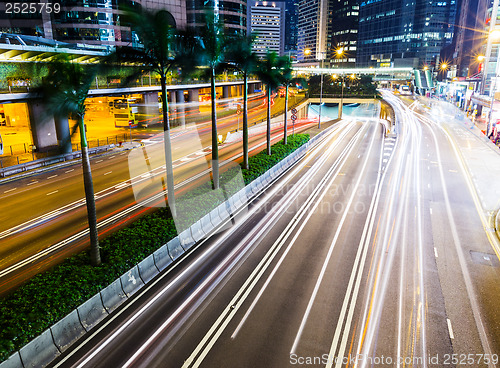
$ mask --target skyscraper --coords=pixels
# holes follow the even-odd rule
[[[297,51],[298,31],[298,14],[299,0],[286,0],[285,5],[285,25],[286,23],[285,32],[285,42],[284,49],[285,47],[285,52],[291,55],[295,55]]]
[[[409,66],[418,67],[435,63],[439,58],[441,49],[452,42],[456,13],[456,0],[448,0],[429,1],[421,0],[363,0],[360,4],[359,27],[356,64],[360,66]]]
[[[238,0],[186,0],[187,25],[193,27],[198,27],[203,25],[205,21],[205,14],[207,10],[217,9],[219,15],[219,19],[223,22],[226,29],[229,33],[241,33],[245,34],[247,30],[247,8],[246,1]]]
[[[356,62],[358,30],[359,0],[334,0],[331,9],[330,16],[328,20],[328,33],[327,40],[328,56],[333,66],[346,67],[354,67]],[[340,49],[342,53],[339,57],[335,51]]]
[[[298,36],[297,59],[300,63],[318,65],[326,59],[328,51],[327,46],[327,29],[329,10],[329,0],[300,0],[298,14]]]
[[[264,57],[268,50],[273,51],[280,55],[284,55],[285,29],[285,6],[284,2],[252,1],[248,5],[247,11],[248,27],[247,32],[255,35],[255,39],[253,47],[254,52],[259,56]]]

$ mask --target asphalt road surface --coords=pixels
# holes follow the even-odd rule
[[[11,180],[0,185],[0,294],[8,292],[26,280],[68,256],[88,247],[88,226],[80,162],[71,165],[23,178]],[[143,206],[145,197],[138,197],[132,186],[132,182],[145,181],[152,177],[164,176],[164,163],[163,134],[144,139],[145,147],[130,151],[122,151],[91,158],[98,219],[99,234],[101,238],[133,221],[144,212],[151,211],[151,207],[165,205],[165,198],[155,193],[147,195],[158,199]],[[211,122],[186,124],[185,129],[173,130],[171,134],[176,189],[180,192],[185,191],[210,178],[211,143]],[[219,146],[222,170],[241,160],[241,140]],[[219,133],[224,135],[237,128],[236,115],[218,119]],[[265,148],[265,132],[250,137],[251,155]],[[251,109],[249,116],[249,122],[257,121],[266,115],[265,105]],[[315,124],[307,121],[301,121],[295,124],[297,133]],[[273,111],[283,110],[284,98],[278,98],[273,103]],[[274,143],[282,138],[282,129],[274,129],[272,137]],[[141,161],[132,160],[140,150]]]
[[[262,194],[248,203],[248,211],[229,229],[205,241],[118,311],[115,315],[63,356],[54,366],[61,367],[334,367],[496,367],[498,362],[500,322],[498,312],[500,277],[495,247],[484,225],[476,194],[454,145],[424,102],[403,101],[385,92],[385,97],[395,108],[397,119],[395,133],[385,137],[382,125],[374,119],[352,119],[339,122],[322,142]]]

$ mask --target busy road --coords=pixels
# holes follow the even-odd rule
[[[457,148],[428,101],[402,100],[384,91],[384,96],[394,108],[398,121],[389,135],[376,118],[345,119],[333,125],[328,135],[289,171],[262,194],[249,202],[247,214],[227,231],[204,241],[95,331],[60,358],[57,367],[285,367],[289,366],[356,367],[436,367],[451,366],[498,367],[500,317],[497,312],[500,278],[497,245],[483,222],[484,214]]]

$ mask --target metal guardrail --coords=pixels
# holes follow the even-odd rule
[[[16,165],[9,166],[4,168],[0,168],[0,178],[25,172],[31,170],[48,166],[54,164],[73,160],[81,157],[81,151],[75,151],[75,152],[44,158]],[[102,146],[89,149],[89,154],[94,154],[106,151],[115,146],[113,144],[108,146]]]

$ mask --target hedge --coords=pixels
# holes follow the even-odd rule
[[[0,299],[0,361],[5,360],[12,354],[101,290],[157,249],[177,235],[175,224],[168,208],[161,208],[140,218],[127,227],[115,232],[100,242],[102,263],[99,267],[92,267],[89,263],[89,256],[87,251],[68,258],[60,264],[45,272],[35,276],[12,293]],[[273,145],[271,157],[263,152],[249,158],[250,170],[241,169],[242,178],[238,166],[228,170],[221,175],[221,190],[213,191],[211,182],[207,182],[179,197],[177,201],[177,211],[186,214],[177,225],[182,229],[186,228],[224,201],[228,197],[240,189],[241,185],[249,183],[309,140],[309,135],[299,134],[288,138],[288,143],[285,147],[282,141]]]

